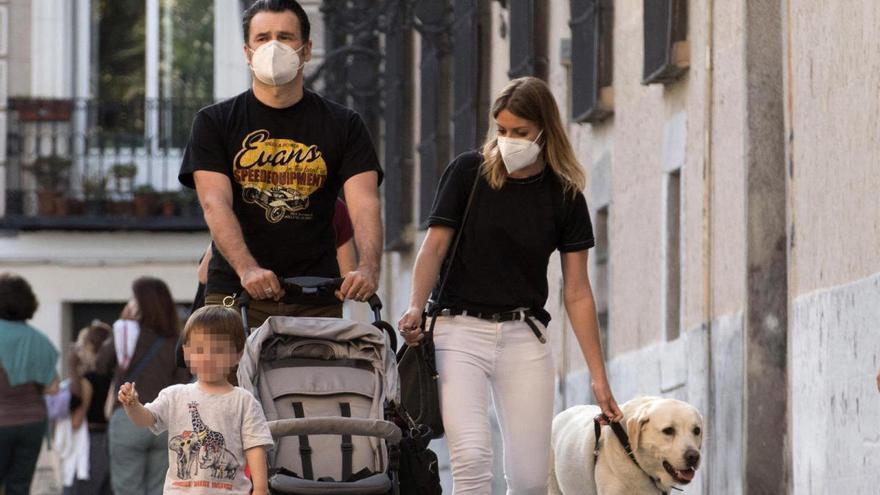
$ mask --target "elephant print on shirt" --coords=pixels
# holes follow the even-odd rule
[[[196,461],[201,445],[198,441],[197,436],[194,431],[183,431],[182,433],[169,439],[169,449],[177,454],[177,477],[184,480],[189,479],[198,474],[199,465]]]

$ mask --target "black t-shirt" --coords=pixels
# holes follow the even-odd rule
[[[544,309],[548,293],[547,271],[549,258],[553,251],[572,252],[589,249],[595,244],[590,217],[584,196],[580,192],[575,196],[565,192],[561,180],[547,167],[538,175],[521,179],[508,178],[501,190],[493,190],[481,175],[442,298],[441,306],[478,311],[499,312],[523,308],[530,308],[545,325],[550,321],[550,315]],[[458,228],[482,158],[478,152],[472,151],[459,156],[448,166],[441,179],[428,224]]]
[[[249,90],[235,97],[204,108],[196,115],[179,174],[180,183],[194,188],[193,172],[199,169],[227,174],[232,184],[233,210],[241,227],[245,244],[259,265],[283,276],[338,277],[333,220],[336,199],[341,187],[350,177],[367,171],[377,171],[381,182],[382,172],[367,129],[357,113],[306,90],[302,99],[291,107],[277,109],[264,105]],[[209,293],[233,293],[241,290],[238,276],[215,246],[209,268],[207,289]]]

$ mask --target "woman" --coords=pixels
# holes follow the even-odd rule
[[[5,495],[27,495],[47,427],[47,412],[43,394],[55,394],[58,390],[58,377],[55,369],[58,358],[58,352],[46,336],[26,323],[35,313],[38,302],[29,284],[21,277],[8,273],[0,273],[0,493],[5,487]]]
[[[77,375],[82,377],[81,385],[83,402],[81,415],[73,414],[73,425],[76,429],[78,421],[85,420],[89,439],[89,476],[87,480],[77,479],[74,483],[73,493],[79,495],[110,495],[109,462],[107,448],[107,419],[104,413],[104,407],[109,390],[111,377],[97,372],[96,363],[98,352],[110,337],[112,331],[109,325],[99,320],[94,320],[91,324],[80,331],[75,348],[75,359],[72,364],[75,368]]]
[[[547,268],[551,253],[559,249],[564,280],[564,301],[571,324],[591,372],[593,393],[604,414],[615,421],[623,418],[607,382],[599,338],[596,311],[587,273],[587,250],[595,244],[584,195],[585,178],[564,131],[555,100],[544,82],[532,77],[512,80],[496,99],[490,112],[497,129],[490,131],[481,150],[460,155],[447,168],[439,186],[427,232],[414,266],[410,307],[399,320],[399,329],[410,345],[423,338],[419,330],[424,307],[444,265],[448,277],[435,308],[444,310],[436,321],[434,337],[442,414],[450,451],[455,495],[490,493],[491,473],[490,433],[487,415],[490,386],[503,436],[505,473],[509,494],[546,494],[554,397],[554,366],[545,335],[550,316],[544,309],[548,293]],[[451,263],[446,257],[457,230],[463,231]],[[475,180],[479,181],[463,226],[461,222]]]
[[[136,382],[141,400],[146,403],[154,400],[162,389],[173,384],[190,382],[190,376],[187,370],[175,366],[175,347],[179,330],[177,311],[168,287],[162,280],[151,277],[141,277],[132,284],[133,297],[123,312],[122,318],[127,319],[125,329],[136,334],[136,339],[116,341],[117,335],[102,348],[99,362],[111,362],[115,371],[113,380],[117,388],[110,393],[115,398],[119,384],[129,381]],[[144,495],[161,494],[168,465],[167,447],[167,433],[157,436],[132,424],[119,404],[115,402],[108,429],[111,483],[115,495]]]

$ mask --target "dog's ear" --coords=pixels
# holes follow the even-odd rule
[[[633,451],[638,450],[640,437],[640,434],[645,424],[649,423],[648,406],[643,405],[634,411],[631,417],[625,418],[625,425],[627,434]]]

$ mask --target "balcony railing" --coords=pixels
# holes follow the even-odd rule
[[[210,102],[165,100],[122,102],[91,100],[57,100],[11,99],[7,131],[7,159],[5,165],[5,196],[0,204],[0,229],[147,230],[201,230],[206,229],[195,193],[178,185],[177,175],[193,117],[198,109]]]

